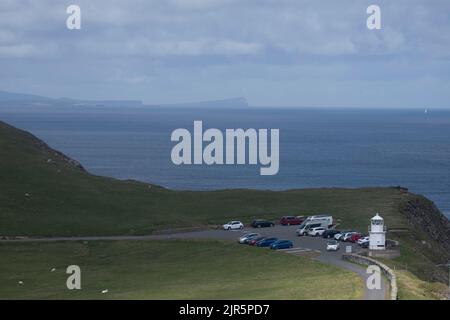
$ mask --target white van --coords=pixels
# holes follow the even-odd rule
[[[300,236],[307,235],[310,229],[315,228],[322,227],[326,230],[330,227],[332,226],[333,220],[332,216],[324,215],[318,215],[316,216],[312,216],[307,218],[299,227],[296,231],[297,235]]]
[[[324,221],[328,224],[323,226],[328,228],[332,226],[333,222],[333,218],[331,215],[327,215],[325,214],[323,215],[316,215],[307,217],[304,221],[306,222],[311,221],[320,221],[322,222]]]

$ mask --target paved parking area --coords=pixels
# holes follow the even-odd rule
[[[356,244],[345,242],[340,242],[340,250],[335,252],[326,250],[326,244],[328,240],[321,237],[310,237],[308,236],[298,237],[295,232],[298,226],[286,226],[276,225],[275,227],[269,228],[246,228],[242,230],[235,231],[215,230],[209,230],[153,236],[152,237],[156,239],[186,239],[190,238],[205,239],[219,239],[236,241],[242,235],[248,232],[257,232],[264,236],[273,237],[290,240],[294,242],[294,248],[280,251],[296,255],[301,255],[309,253],[316,253],[319,261],[335,265],[346,269],[356,273],[361,277],[364,282],[364,286],[366,286],[366,279],[371,275],[366,273],[366,268],[362,266],[342,260],[342,254],[345,253],[346,246],[352,246],[352,252],[357,252],[360,247]],[[387,298],[388,286],[383,279],[381,289],[378,290],[374,289],[370,290],[366,288],[365,292],[364,299],[369,300],[383,300]]]
[[[341,254],[345,251],[345,246],[351,246],[353,251],[358,250],[359,246],[352,243],[342,242],[340,250],[336,252],[327,252],[326,247],[327,239],[323,239],[322,237],[310,237],[308,236],[298,237],[295,232],[298,226],[284,226],[278,225],[271,228],[246,228],[242,230],[231,231],[219,230],[210,230],[190,232],[154,236],[155,238],[162,239],[172,239],[195,238],[234,240],[236,241],[242,235],[249,232],[254,232],[259,233],[264,236],[290,240],[294,242],[294,247],[312,250],[321,253],[321,257],[336,257],[341,258]]]

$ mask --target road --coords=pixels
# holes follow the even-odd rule
[[[347,243],[341,243],[341,247],[339,251],[335,252],[326,252],[326,245],[327,240],[320,237],[297,237],[295,233],[297,226],[282,226],[278,225],[272,228],[252,229],[247,229],[236,231],[214,230],[210,230],[186,232],[158,235],[128,236],[100,236],[78,237],[29,238],[10,240],[0,240],[3,243],[32,242],[80,241],[109,241],[132,240],[158,240],[181,239],[218,239],[235,241],[243,234],[247,232],[258,232],[264,236],[268,236],[291,240],[294,242],[294,250],[288,250],[284,252],[299,255],[308,252],[312,252],[317,254],[316,259],[322,262],[338,266],[354,272],[358,274],[364,282],[365,289],[364,300],[383,300],[387,298],[388,286],[384,277],[380,289],[375,289],[369,290],[365,285],[369,274],[366,273],[366,268],[362,266],[345,261],[341,258],[346,246],[351,245],[354,253],[358,249],[358,245]]]

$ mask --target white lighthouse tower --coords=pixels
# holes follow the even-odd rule
[[[369,249],[372,250],[385,250],[386,231],[384,224],[384,220],[378,213],[372,218],[371,219],[371,224],[369,228]]]

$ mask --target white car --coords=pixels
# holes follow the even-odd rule
[[[340,245],[338,241],[335,240],[331,240],[327,242],[327,251],[338,251],[340,247]]]
[[[224,230],[242,230],[244,227],[243,223],[239,221],[231,221],[223,225]]]
[[[338,240],[345,234],[341,233],[338,233],[334,235],[334,239],[337,240]]]
[[[325,232],[326,228],[322,227],[316,227],[314,228],[313,228],[308,231],[308,235],[313,236],[320,236]]]
[[[247,233],[245,234],[239,238],[238,242],[241,244],[245,244],[247,241],[257,237],[261,235],[258,233]]]
[[[350,241],[351,238],[353,234],[357,233],[355,232],[348,232],[343,236],[342,241],[346,242]]]
[[[369,237],[367,236],[362,238],[361,237],[358,241],[357,239],[357,244],[359,245],[363,245],[365,243],[369,242]]]

